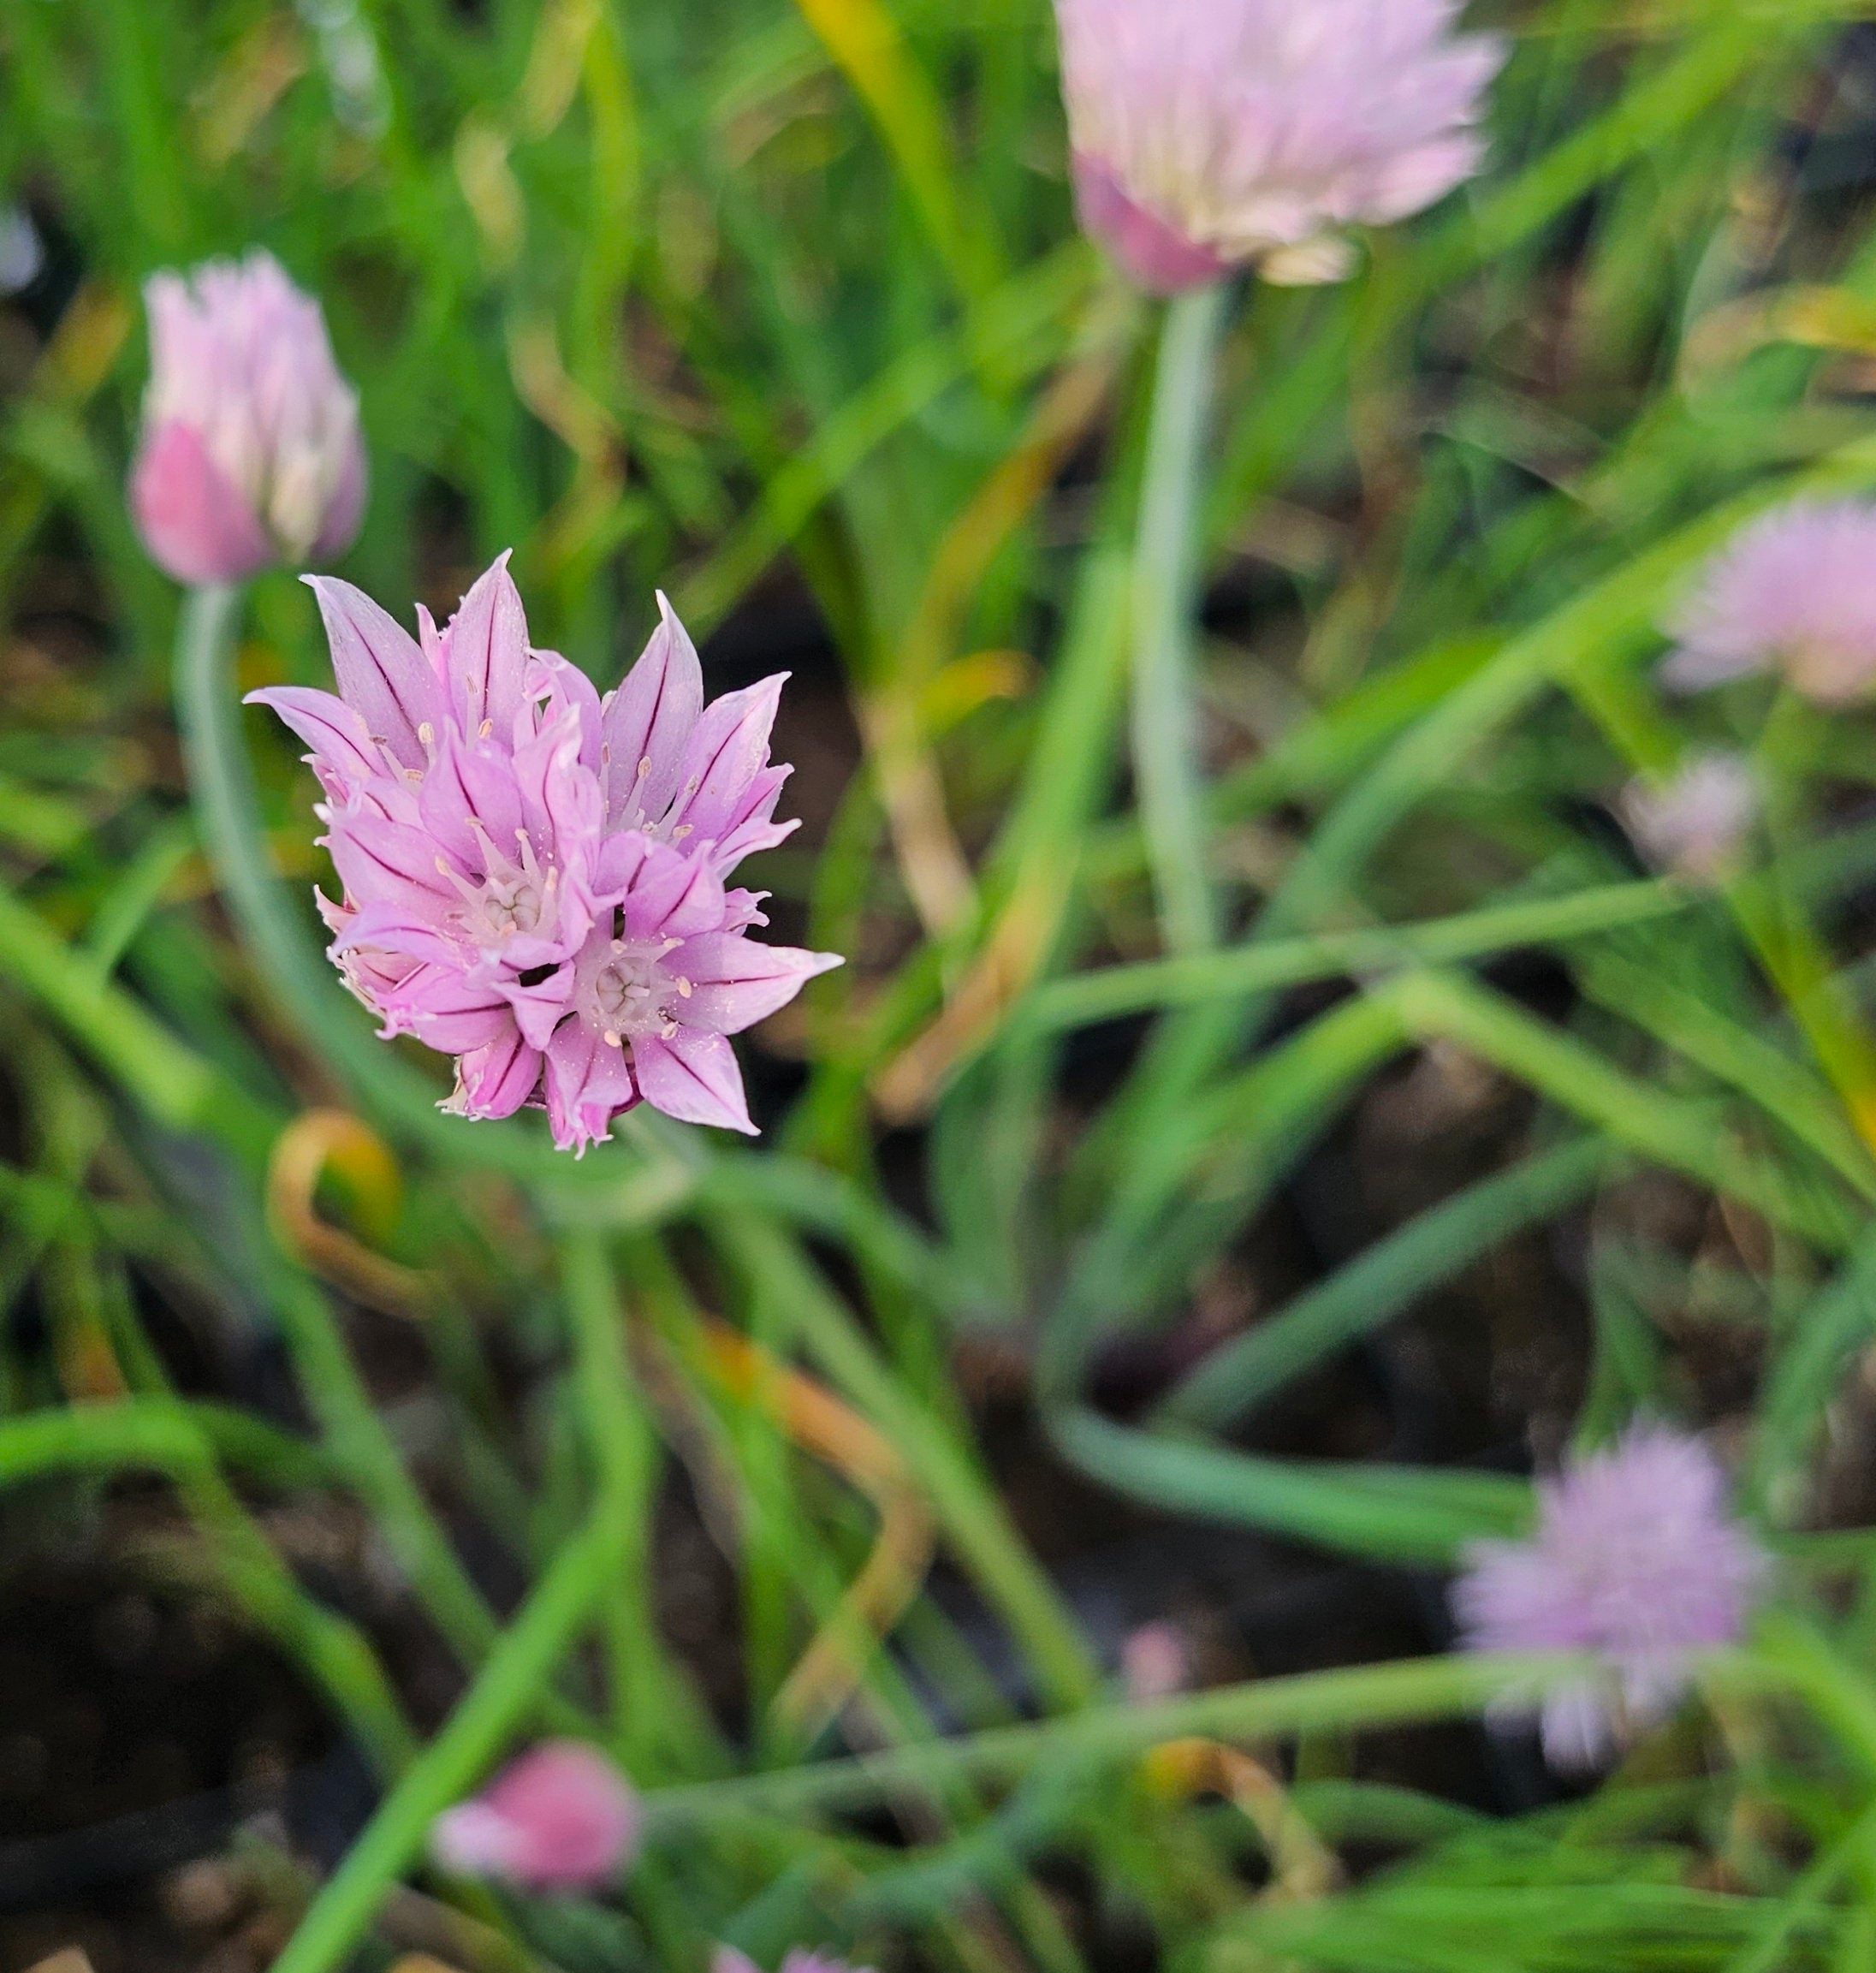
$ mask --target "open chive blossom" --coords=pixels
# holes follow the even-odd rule
[[[257,251],[240,262],[211,261],[186,276],[159,272],[145,286],[152,368],[129,490],[134,519],[152,558],[178,581],[196,585],[240,581],[280,561],[330,560],[349,546],[359,525],[367,487],[356,395],[336,368],[319,304],[294,285],[271,255]]]
[[[1055,0],[1078,205],[1083,225],[1144,288],[1165,294],[1208,284],[1250,263],[1271,281],[1305,284],[1342,279],[1353,263],[1348,229],[1395,222],[1428,207],[1478,170],[1484,147],[1476,129],[1486,88],[1504,59],[1495,39],[1455,34],[1455,0]]]
[[[1677,690],[1701,690],[1755,674],[1780,671],[1795,691],[1824,705],[1844,705],[1876,692],[1876,505],[1855,501],[1798,501],[1750,522],[1705,564],[1666,627],[1678,643],[1662,667],[1663,681]]]
[[[1636,1732],[1666,1720],[1684,1695],[1691,1655],[1738,1642],[1766,1570],[1762,1551],[1729,1511],[1725,1473],[1700,1439],[1659,1424],[1639,1424],[1609,1449],[1569,1459],[1560,1475],[1537,1484],[1537,1528],[1529,1541],[1473,1543],[1452,1600],[1469,1649],[1511,1652],[1585,1651],[1601,1660],[1606,1675],[1568,1682],[1546,1692],[1538,1709],[1544,1750],[1553,1766],[1581,1769],[1600,1764]]]
[[[611,1884],[638,1851],[643,1818],[638,1794],[598,1750],[578,1741],[549,1741],[533,1747],[514,1761],[481,1793],[445,1811],[432,1826],[430,1848],[439,1864],[454,1874],[502,1881],[529,1891],[593,1891]]]
[[[603,701],[584,674],[555,653],[534,650],[504,555],[478,580],[442,632],[419,608],[418,639],[351,585],[310,577],[325,621],[340,695],[288,686],[254,693],[306,740],[327,799],[318,811],[343,895],[319,900],[341,974],[391,1037],[406,1032],[457,1060],[457,1086],[446,1108],[479,1120],[544,1107],[557,1145],[581,1152],[641,1100],[680,1120],[753,1132],[730,1037],[775,1012],[839,958],[755,941],[764,894],[725,884],[744,857],[783,841],[795,825],[773,820],[788,768],[770,764],[768,745],[783,677],[705,703],[698,652],[661,595],[661,623],[622,685]]]

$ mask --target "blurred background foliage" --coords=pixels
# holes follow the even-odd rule
[[[1742,692],[1676,705],[1647,680],[1677,586],[1739,518],[1803,489],[1876,485],[1876,40],[1849,0],[1535,0],[1475,12],[1515,38],[1479,182],[1370,249],[1345,288],[1232,291],[1212,389],[1072,229],[1050,19],[1036,0],[0,0],[0,1510],[9,1574],[0,1658],[0,1943],[18,1963],[83,1936],[99,1970],[269,1964],[327,1868],[366,1829],[284,1964],[313,1973],[364,1939],[472,1967],[693,1967],[721,1939],[768,1960],[797,1941],[942,1968],[1731,1969],[1876,1966],[1871,1555],[1876,1059],[1865,1028],[1876,771],[1867,723]],[[792,669],[778,742],[806,829],[761,867],[782,934],[851,958],[748,1047],[762,1147],[642,1120],[576,1168],[527,1128],[437,1119],[436,1058],[383,1049],[323,972],[281,978],[232,936],[189,813],[168,700],[177,600],[135,544],[121,494],[143,379],[142,277],[258,242],[323,299],[371,448],[371,507],[344,573],[407,620],[512,546],[534,634],[611,684],[671,593],[719,690]],[[1529,1471],[1645,1411],[1712,1429],[1782,1555],[1783,1607],[1685,1723],[1582,1792],[1474,1724],[1492,1677],[1450,1656],[1442,1573],[1467,1538],[1522,1524]],[[576,1904],[406,1888],[425,1824],[515,1732],[600,1732],[651,1798],[651,1847],[617,1901]],[[1166,574],[1154,490],[1175,497],[1203,573],[1199,728],[1216,942],[1162,933],[1128,770],[1127,682],[1142,585]],[[1719,742],[1750,749],[1772,791],[1762,859],[1721,894],[1649,877],[1614,819],[1622,785]],[[258,716],[247,729],[276,865],[301,898],[325,871],[294,746]],[[283,573],[247,597],[242,682],[326,679],[312,599]],[[1130,1711],[1114,1686],[1128,1635],[1172,1620],[1204,1697]],[[1201,407],[1202,471],[1157,480],[1155,390]],[[1252,1774],[1164,1743],[1250,1742]]]

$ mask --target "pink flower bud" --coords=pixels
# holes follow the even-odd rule
[[[1761,808],[1760,790],[1749,763],[1736,753],[1713,752],[1696,756],[1659,787],[1638,781],[1630,783],[1620,798],[1620,813],[1640,851],[1653,868],[1695,884],[1715,884],[1740,868],[1748,836]]]
[[[1432,205],[1477,169],[1482,148],[1475,129],[1485,87],[1504,59],[1495,39],[1455,35],[1453,0],[1056,0],[1065,92],[1081,223],[1142,286],[1163,294],[1206,284],[1240,264],[1256,264],[1267,279],[1298,285],[1343,278],[1354,259],[1343,236],[1351,226],[1390,223]]]
[[[177,580],[193,585],[240,580],[280,560],[329,559],[351,544],[362,515],[367,477],[355,395],[336,368],[318,303],[296,288],[270,255],[257,251],[242,262],[211,261],[187,276],[159,272],[145,286],[152,359],[140,449],[130,476],[130,502],[137,526],[152,558]]]
[[[1121,1670],[1127,1697],[1137,1704],[1167,1699],[1190,1688],[1193,1682],[1193,1661],[1190,1643],[1179,1628],[1171,1621],[1158,1620],[1141,1625],[1128,1635],[1122,1646]]]
[[[609,1884],[637,1852],[642,1817],[636,1793],[609,1761],[590,1745],[575,1741],[549,1741],[521,1755],[478,1795],[444,1812],[431,1827],[431,1851],[440,1866],[456,1874],[502,1880],[527,1890],[592,1890]]]

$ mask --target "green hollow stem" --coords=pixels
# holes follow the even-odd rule
[[[1217,357],[1227,317],[1228,289],[1214,283],[1177,299],[1167,307],[1159,349],[1132,578],[1133,664],[1131,738],[1140,809],[1152,883],[1166,943],[1175,953],[1202,951],[1216,942],[1219,913],[1208,872],[1208,835],[1200,772],[1194,676],[1202,484]]]
[[[511,1625],[442,1731],[401,1776],[315,1900],[271,1973],[335,1973],[365,1938],[391,1887],[419,1857],[437,1816],[470,1792],[541,1703],[550,1679],[615,1578],[630,1539],[631,1503],[609,1494],[603,1499],[583,1530],[561,1554]]]

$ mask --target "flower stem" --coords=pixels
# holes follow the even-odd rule
[[[1208,879],[1193,676],[1200,550],[1201,483],[1218,352],[1226,318],[1227,289],[1216,283],[1182,296],[1169,305],[1161,336],[1133,572],[1133,658],[1132,743],[1143,834],[1166,943],[1177,953],[1202,950],[1217,942],[1218,910]]]
[[[273,1973],[329,1973],[347,1964],[394,1883],[418,1856],[436,1816],[471,1791],[541,1701],[555,1667],[574,1643],[598,1600],[614,1582],[631,1530],[630,1503],[609,1492],[579,1535],[566,1547],[508,1630],[466,1694],[433,1742],[403,1774],[318,1897],[273,1968]]]

